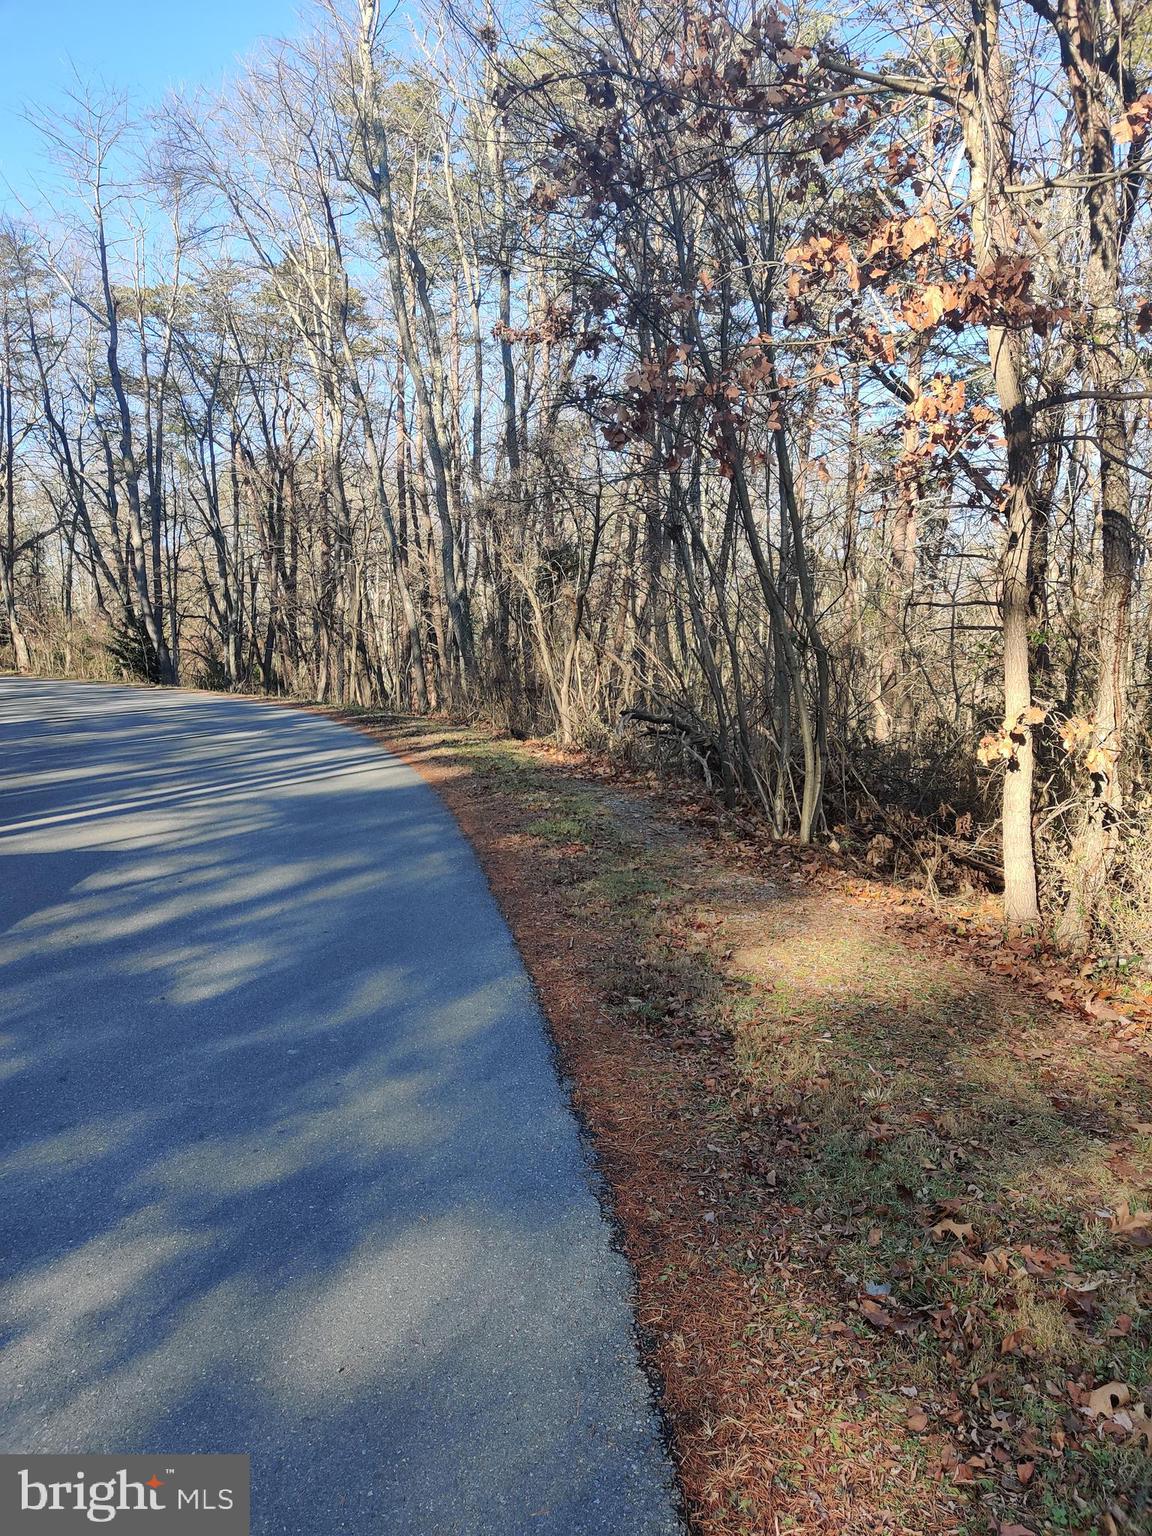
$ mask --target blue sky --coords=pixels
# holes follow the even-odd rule
[[[27,194],[38,171],[36,136],[20,115],[28,104],[49,109],[75,78],[127,89],[138,107],[160,100],[171,87],[218,84],[262,36],[291,36],[301,30],[300,16],[308,14],[307,0],[0,0],[0,203],[6,183],[22,196]]]

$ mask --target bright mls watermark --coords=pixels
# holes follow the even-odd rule
[[[246,1455],[163,1455],[128,1456],[0,1455],[0,1530],[7,1536],[72,1536],[101,1527],[144,1536],[249,1536],[250,1462]]]

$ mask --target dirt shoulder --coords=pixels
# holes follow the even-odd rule
[[[712,1536],[789,1533],[1085,1532],[1111,1536],[1152,1529],[1152,1064],[1100,1020],[1065,1011],[1044,994],[1044,971],[1022,955],[977,949],[882,886],[862,882],[682,797],[677,806],[588,762],[458,729],[342,715],[402,753],[441,794],[475,847],[537,985],[578,1107],[591,1132],[635,1273],[642,1345],[660,1381],[694,1531]]]

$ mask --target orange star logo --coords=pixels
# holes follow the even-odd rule
[[[159,1479],[154,1474],[145,1485],[156,1490],[163,1485],[163,1481]]]

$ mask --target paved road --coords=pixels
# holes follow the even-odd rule
[[[265,1536],[490,1536],[660,1536],[680,1530],[656,1418],[632,1343],[627,1269],[613,1250],[525,971],[469,848],[436,798],[410,770],[352,731],[300,712],[208,695],[0,680],[0,1342],[0,1450],[23,1452],[251,1451],[255,1532]]]

